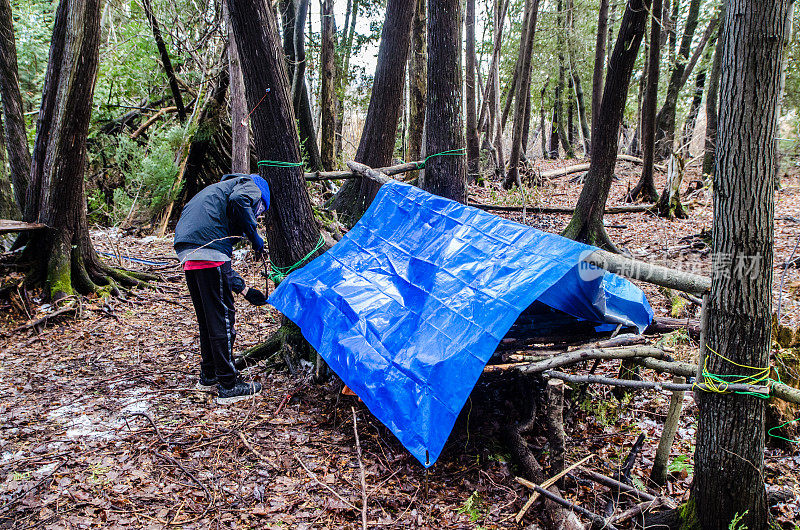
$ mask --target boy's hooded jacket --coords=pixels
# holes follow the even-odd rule
[[[206,187],[191,199],[184,207],[175,230],[174,248],[182,264],[186,260],[203,261],[230,261],[234,243],[241,237],[246,237],[251,243],[256,251],[261,252],[264,247],[264,242],[257,231],[256,215],[269,208],[270,200],[269,189],[266,182],[259,175],[229,174],[223,176],[221,182]]]

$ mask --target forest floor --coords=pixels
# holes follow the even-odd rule
[[[292,376],[282,367],[255,367],[246,373],[264,384],[265,392],[256,400],[218,408],[210,394],[194,390],[198,367],[196,323],[182,276],[172,260],[170,238],[122,236],[116,231],[99,229],[92,234],[97,250],[166,263],[156,267],[167,281],[126,300],[84,299],[81,315],[46,323],[33,330],[14,330],[19,325],[54,311],[31,295],[30,315],[3,309],[0,325],[0,385],[7,397],[0,403],[0,528],[170,527],[201,528],[355,528],[361,524],[362,487],[354,427],[358,430],[363,456],[368,526],[393,528],[516,528],[515,517],[530,493],[513,479],[518,474],[497,432],[513,398],[513,386],[503,377],[483,377],[464,410],[438,462],[426,472],[356,398],[341,395],[335,382],[314,386],[305,375]],[[618,469],[640,432],[646,434],[645,445],[632,474],[634,485],[646,484],[670,396],[665,392],[636,393],[619,402],[606,387],[594,387],[581,400],[573,394],[565,411],[568,463],[594,455],[586,466],[608,476]],[[642,213],[606,216],[611,238],[638,258],[708,273],[712,262],[707,242],[694,236],[711,228],[711,193],[703,191],[687,200],[689,219],[670,221]],[[784,189],[776,194],[775,304],[782,303],[782,322],[796,328],[800,322],[800,268],[787,269],[783,297],[778,292],[783,267],[800,235],[800,182],[797,175],[784,179]],[[767,443],[765,476],[769,489],[788,492],[787,500],[771,508],[784,529],[800,518],[800,452],[797,445]],[[692,478],[696,405],[688,392],[673,451],[665,494],[679,503],[687,498]],[[563,177],[547,187],[507,193],[495,185],[471,189],[471,198],[486,204],[574,205],[581,187]],[[277,327],[278,314],[272,308],[253,308],[237,296],[238,350],[258,343]],[[609,490],[579,478],[567,481],[565,497],[597,514],[603,512]],[[502,215],[550,232],[561,231],[569,216],[536,214],[535,207],[523,214]],[[625,191],[636,183],[637,167],[621,163],[608,205],[621,204]],[[689,358],[698,347],[683,332],[651,338],[674,347],[677,357]],[[657,314],[668,315],[673,309],[667,297],[652,286],[642,285]],[[529,442],[549,475],[547,438],[534,430]],[[259,285],[258,267],[244,262],[237,266],[249,283]],[[535,504],[522,521],[526,525],[538,522],[542,508]],[[697,319],[697,308],[687,303],[680,316]],[[617,365],[608,362],[598,373],[616,375]],[[541,162],[542,170],[576,161]],[[124,260],[125,267],[154,269]],[[617,512],[631,505],[626,499]]]

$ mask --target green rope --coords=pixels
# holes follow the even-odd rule
[[[258,167],[268,167],[289,168],[300,167],[304,164],[301,162],[288,162],[268,160],[262,160],[257,163]]]
[[[787,438],[780,435],[772,434],[773,431],[780,429],[786,426],[800,421],[800,418],[796,419],[787,421],[780,425],[773,427],[768,430],[768,436],[786,441],[792,443],[796,444],[800,444],[800,441]]]
[[[271,271],[268,277],[277,285],[287,276],[292,272],[305,264],[319,249],[323,247],[325,242],[323,237],[321,234],[315,247],[304,257],[292,265],[284,267],[278,267],[270,263]]]
[[[455,156],[466,155],[466,148],[461,148],[459,149],[455,149],[433,154],[428,156],[421,162],[417,163],[417,169],[423,169],[426,165],[428,160],[435,157],[442,156]]]

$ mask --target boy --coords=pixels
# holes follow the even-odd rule
[[[220,182],[204,188],[185,205],[175,230],[174,247],[184,270],[189,290],[196,313],[200,334],[201,366],[199,381],[195,387],[202,390],[217,388],[216,404],[227,404],[253,397],[261,392],[260,383],[246,383],[239,378],[233,360],[233,345],[235,338],[235,310],[232,292],[240,293],[252,304],[258,306],[266,304],[266,297],[261,291],[247,287],[244,281],[230,266],[234,242],[245,237],[252,245],[258,260],[264,253],[264,241],[258,233],[256,218],[268,210],[270,203],[269,188],[265,180],[258,175],[226,174]]]

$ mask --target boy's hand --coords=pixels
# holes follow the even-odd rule
[[[266,305],[267,299],[263,292],[257,289],[252,288],[248,288],[244,295],[245,299],[251,304],[255,306],[261,306]]]

